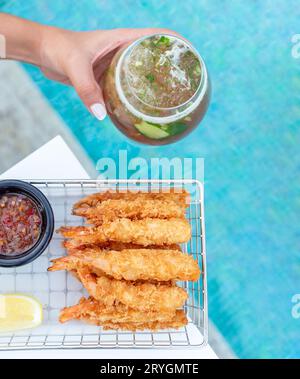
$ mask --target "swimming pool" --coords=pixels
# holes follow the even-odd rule
[[[299,185],[300,159],[299,97],[300,89],[300,61],[291,57],[291,35],[300,32],[299,25],[300,9],[296,0],[272,0],[247,2],[240,0],[225,1],[220,0],[150,1],[94,0],[75,2],[71,1],[17,0],[13,2],[0,0],[0,10],[41,22],[77,30],[84,30],[98,28],[160,26],[177,30],[192,41],[205,59],[212,78],[213,96],[209,111],[201,127],[184,140],[174,145],[157,148],[132,145],[117,132],[108,119],[100,124],[88,114],[72,89],[47,80],[34,68],[26,65],[26,69],[95,162],[102,156],[117,158],[119,149],[127,149],[129,158],[137,156],[152,157],[205,157],[207,242],[210,316],[239,357],[300,357],[299,331],[300,321],[291,317],[292,295],[300,292],[299,231],[300,192]]]

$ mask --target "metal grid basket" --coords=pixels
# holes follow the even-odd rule
[[[179,282],[180,285],[188,291],[189,297],[184,307],[189,320],[188,326],[177,330],[163,330],[154,332],[146,331],[137,332],[105,331],[98,327],[83,324],[75,321],[63,325],[58,322],[59,311],[62,307],[76,304],[80,297],[87,294],[79,282],[70,274],[66,272],[46,272],[51,260],[66,253],[61,245],[62,237],[55,234],[46,252],[31,264],[16,268],[0,268],[0,287],[2,293],[22,293],[34,296],[42,302],[44,310],[44,320],[43,325],[35,329],[11,334],[0,335],[0,350],[8,350],[64,348],[174,348],[179,347],[192,348],[205,346],[208,340],[208,315],[204,216],[203,187],[200,182],[192,180],[119,180],[72,180],[64,181],[54,180],[29,182],[41,190],[47,197],[52,205],[55,217],[56,229],[62,225],[78,225],[81,219],[71,214],[72,205],[81,198],[96,192],[107,189],[157,191],[166,190],[171,187],[183,188],[191,193],[191,202],[186,214],[192,228],[192,239],[187,243],[182,245],[182,250],[186,253],[191,254],[197,260],[202,273],[198,282]]]

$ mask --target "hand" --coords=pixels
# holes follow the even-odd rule
[[[115,52],[125,44],[143,36],[158,33],[177,34],[165,29],[125,29],[103,30],[84,32],[76,32],[47,26],[7,14],[0,13],[0,36],[4,40],[6,48],[4,59],[14,59],[30,63],[40,67],[46,76],[51,79],[74,86],[79,96],[88,109],[100,120],[104,119],[106,112],[101,89],[99,84],[101,76],[109,64]]]
[[[99,84],[102,75],[109,64],[113,56],[118,49],[127,43],[143,36],[158,33],[176,34],[174,32],[164,29],[125,29],[103,30],[84,32],[76,32],[55,28],[45,28],[41,36],[39,65],[46,77],[73,86],[81,99],[86,106],[94,115],[98,120],[103,120],[106,115],[106,111],[103,98],[102,91]]]

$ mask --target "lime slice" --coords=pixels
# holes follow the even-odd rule
[[[135,126],[139,132],[149,138],[154,139],[160,139],[164,138],[169,137],[169,134],[165,131],[154,125],[146,122],[144,121],[139,122],[141,123],[135,124]]]
[[[0,295],[0,333],[8,332],[37,327],[37,326],[41,324],[43,317],[43,313],[42,306],[37,300],[32,297],[19,294],[8,294],[6,295]]]

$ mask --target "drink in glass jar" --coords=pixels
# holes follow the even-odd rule
[[[114,57],[105,75],[104,82],[104,96],[108,113],[113,122],[121,132],[131,139],[141,143],[153,145],[161,145],[171,143],[182,138],[196,128],[202,119],[208,107],[210,96],[210,83],[205,64],[196,50],[186,41],[176,36],[158,34],[144,37],[121,49]]]

